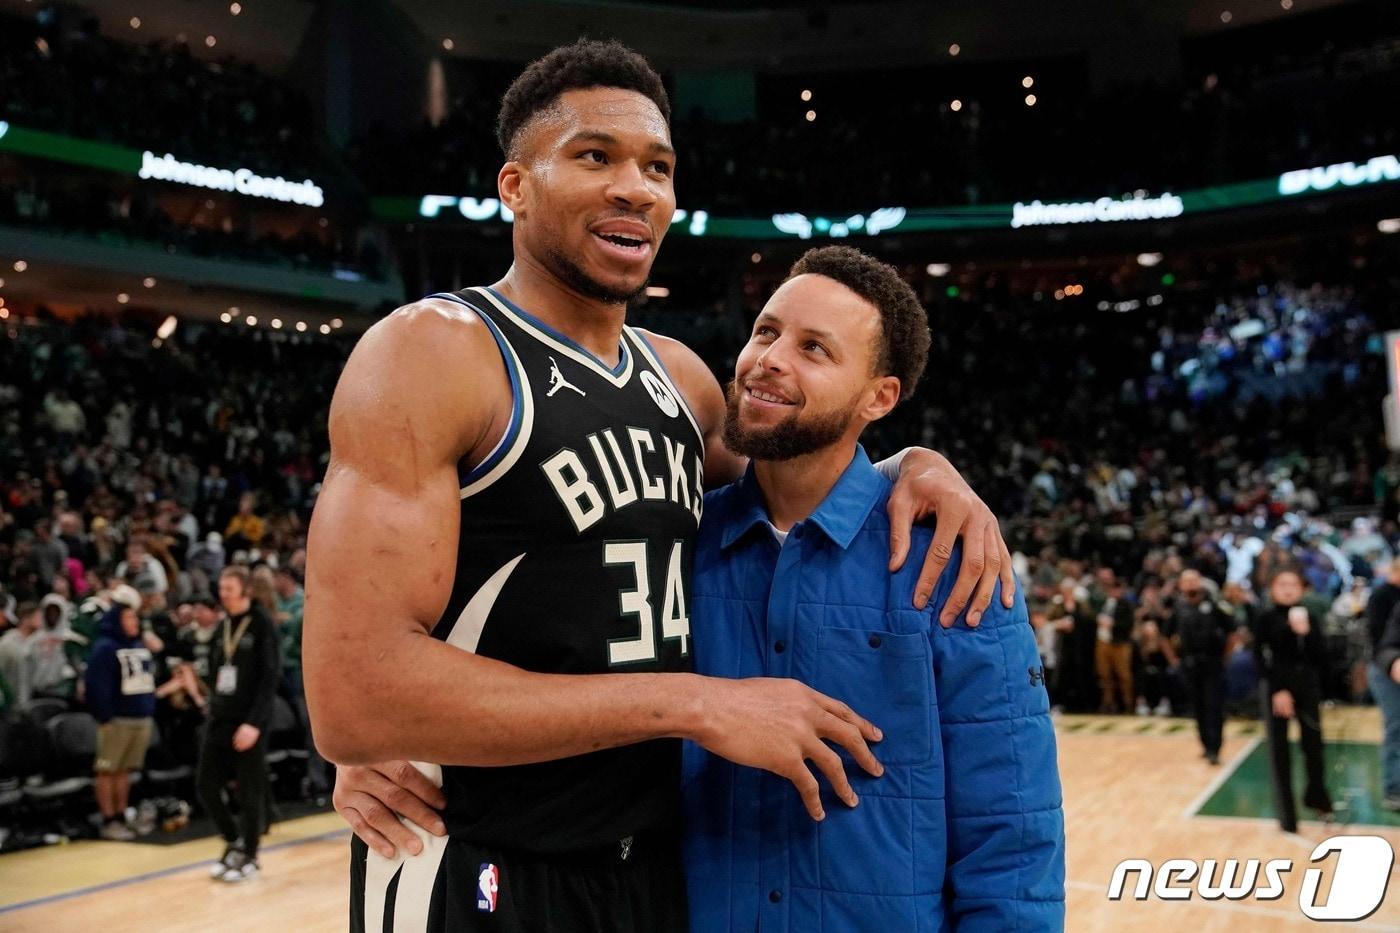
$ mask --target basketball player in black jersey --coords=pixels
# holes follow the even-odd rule
[[[310,531],[304,652],[308,700],[321,752],[344,767],[337,781],[336,804],[358,833],[352,856],[352,927],[363,930],[678,930],[685,926],[684,889],[677,848],[678,738],[689,738],[724,758],[786,776],[820,819],[818,784],[809,760],[831,761],[823,743],[841,745],[871,775],[883,770],[869,748],[880,731],[843,704],[789,680],[701,678],[690,673],[686,585],[704,485],[736,479],[744,464],[721,445],[724,394],[701,360],[680,343],[623,326],[626,302],[641,291],[674,209],[668,103],[660,81],[643,59],[614,43],[582,42],[553,52],[523,73],[503,100],[498,137],[508,159],[497,179],[502,200],[514,214],[515,264],[495,286],[430,297],[395,312],[364,335],[343,372],[329,416],[332,456]],[[903,459],[892,561],[902,564],[911,520],[937,510],[940,531],[918,592],[923,605],[960,532],[967,552],[959,599],[950,602],[948,622],[971,597],[974,615],[987,606],[998,575],[1011,594],[1010,562],[991,515],[942,458],[923,451]],[[838,761],[817,769],[847,804],[855,797]],[[389,815],[394,809],[443,834],[411,833]]]

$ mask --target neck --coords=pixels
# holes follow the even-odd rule
[[[855,441],[843,441],[810,453],[784,461],[754,460],[754,471],[770,520],[779,530],[788,531],[795,524],[808,518],[825,499],[850,464],[855,452]]]
[[[492,287],[516,304],[555,329],[568,336],[606,364],[615,366],[619,360],[619,343],[626,312],[625,303],[612,304],[585,296],[568,286],[522,249],[517,248],[515,261],[504,277]]]

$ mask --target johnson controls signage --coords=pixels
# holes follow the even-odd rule
[[[308,179],[298,182],[289,181],[280,176],[270,178],[261,176],[245,168],[229,170],[180,161],[170,154],[159,156],[144,150],[138,176],[143,179],[157,180],[246,195],[319,208],[324,202],[323,190]]]
[[[1054,203],[1046,203],[1036,200],[1029,203],[1017,202],[1013,205],[1010,227],[1019,228],[1029,226],[1134,221],[1181,217],[1185,209],[1181,197],[1168,193],[1157,197],[1138,195],[1122,199],[1103,197],[1093,201]]]

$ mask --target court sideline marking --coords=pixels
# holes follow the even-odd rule
[[[128,886],[133,884],[186,872],[210,864],[212,860],[205,858],[185,864],[156,870],[129,877],[0,907],[0,915]],[[349,836],[349,828],[330,831],[307,837],[260,847],[262,853],[280,850],[309,843],[327,841],[340,837]]]

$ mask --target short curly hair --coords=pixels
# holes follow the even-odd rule
[[[900,380],[900,402],[912,395],[926,367],[931,339],[927,316],[914,291],[895,268],[851,247],[841,246],[826,246],[808,250],[790,269],[786,280],[805,274],[821,275],[842,284],[874,306],[879,312],[882,327],[878,354],[874,366],[875,374],[895,376]]]
[[[580,39],[572,44],[559,47],[529,65],[512,83],[502,98],[496,126],[497,139],[505,158],[514,158],[517,141],[522,130],[536,115],[553,107],[561,94],[567,91],[600,87],[619,88],[638,92],[654,102],[669,126],[671,115],[669,98],[659,75],[641,55],[615,40],[603,41]]]

